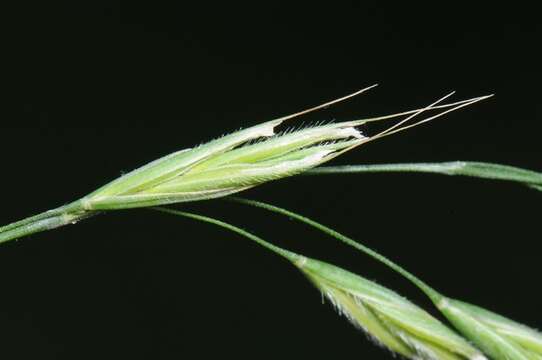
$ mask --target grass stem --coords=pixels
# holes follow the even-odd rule
[[[315,221],[296,213],[273,205],[258,201],[237,197],[229,197],[224,199],[240,203],[261,208],[290,217],[307,224],[367,254],[400,274],[409,280],[428,296],[432,301],[436,303],[440,301],[442,296],[432,288],[421,280],[405,269],[392,261],[386,257],[346,236],[338,232]]]
[[[261,238],[242,229],[216,219],[193,213],[176,210],[160,207],[154,207],[149,209],[161,212],[185,217],[204,222],[216,225],[231,231],[248,238],[265,248],[293,262],[297,261],[299,259],[299,255],[276,246],[266,241]]]
[[[534,171],[506,165],[480,162],[456,161],[452,162],[422,163],[377,164],[375,165],[359,165],[329,166],[314,168],[303,173],[303,175],[346,174],[368,173],[391,172],[415,172],[430,173],[448,175],[457,175],[482,178],[487,179],[517,182],[531,187],[538,190],[542,190],[542,173]]]
[[[57,228],[66,225],[75,223],[83,219],[98,213],[86,211],[83,208],[82,202],[79,200],[69,204],[41,213],[7,225],[0,228],[0,243],[1,243],[16,239],[36,233]]]

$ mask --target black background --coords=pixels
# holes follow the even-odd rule
[[[1,117],[2,199],[1,223],[7,223],[78,198],[123,173],[170,152],[192,146],[231,131],[306,108],[377,82],[381,86],[367,94],[302,119],[290,121],[346,120],[425,106],[453,89],[458,91],[456,100],[495,92],[496,97],[414,130],[367,145],[335,160],[334,164],[468,160],[496,162],[541,170],[540,25],[534,9],[519,7],[462,8],[454,2],[425,8],[376,2],[293,5],[288,2],[242,5],[144,3],[78,2],[74,4],[26,4],[4,15],[13,21],[5,35],[5,89],[15,97],[6,101],[6,112],[13,104],[15,112]],[[389,358],[320,300],[318,292],[289,264],[246,240],[208,225],[141,210],[119,212],[1,246],[0,356],[7,359],[129,358],[136,359],[212,358],[217,356],[323,358],[351,355],[370,358]],[[383,174],[358,176],[297,177],[266,184],[243,194],[301,212],[343,232],[396,260],[446,294],[491,309],[535,327],[542,327],[540,282],[540,193],[512,184],[434,175]],[[181,207],[228,220],[282,246],[341,266],[388,286],[433,311],[429,303],[413,286],[374,261],[298,223],[262,211],[213,200]]]

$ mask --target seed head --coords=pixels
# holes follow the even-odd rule
[[[372,86],[347,96],[313,108],[236,132],[191,149],[181,150],[150,163],[119,178],[92,193],[81,200],[84,210],[106,210],[152,206],[216,198],[239,192],[269,181],[297,174],[317,166],[351,149],[369,141],[406,129],[482,99],[478,98],[440,106],[434,106],[449,96],[445,97],[425,108],[408,112],[383,117],[315,126],[288,133],[276,133],[275,128],[288,119],[329,105],[353,96],[372,88]],[[387,119],[406,114],[410,116],[377,135],[369,137],[362,134],[358,127],[368,122]],[[407,121],[425,111],[438,108],[450,108],[445,111],[413,124],[405,125]]]
[[[447,298],[443,298],[437,305],[441,311],[454,325],[457,329],[487,354],[495,359],[520,360],[542,360],[542,334],[539,332],[526,326],[484,309],[464,302]]]
[[[375,283],[337,267],[317,260],[306,258],[303,262],[299,261],[294,262],[300,269],[331,302],[337,310],[378,344],[410,359],[464,359],[481,360],[486,359],[483,354],[458,335],[428,313],[396,293]]]
[[[278,120],[265,123],[221,138],[195,148],[176,152],[125,175],[86,197],[85,206],[90,210],[128,208],[209,199],[238,192],[265,182],[297,174],[329,160],[338,152],[359,144],[366,139],[354,126],[341,123],[310,128],[287,134],[275,134],[273,129],[283,121]]]

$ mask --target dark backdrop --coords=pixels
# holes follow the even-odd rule
[[[205,4],[79,2],[65,5],[27,4],[5,14],[12,22],[6,35],[3,58],[10,60],[3,73],[12,78],[3,85],[14,98],[6,103],[16,111],[1,118],[2,198],[1,224],[74,200],[124,172],[170,152],[189,147],[228,132],[314,105],[377,82],[381,85],[371,93],[290,123],[336,119],[345,120],[424,106],[452,90],[458,90],[457,99],[495,93],[496,97],[414,130],[359,148],[333,162],[337,164],[466,160],[498,162],[541,170],[540,25],[532,9],[517,7],[460,8],[455,2],[425,8],[374,3],[295,6],[285,1],[241,6]],[[142,210],[119,212],[1,246],[0,356],[7,359],[78,359],[113,358],[150,359],[241,357],[329,358],[350,355],[371,358],[390,358],[320,300],[318,292],[290,265],[247,240],[207,225]],[[267,184],[243,194],[304,213],[359,240],[394,259],[448,295],[471,302],[540,328],[540,193],[512,184],[434,175],[386,175],[297,177]],[[396,290],[431,310],[429,303],[410,284],[372,260],[300,224],[260,211],[218,201],[181,206],[230,221],[285,247],[334,263]]]

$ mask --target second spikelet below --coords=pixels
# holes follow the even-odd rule
[[[378,344],[410,359],[440,359],[444,360],[461,359],[481,360],[486,359],[484,355],[465,340],[428,313],[396,293],[371,281],[332,265],[304,257],[302,261],[295,261],[298,267],[332,303],[340,314],[349,319],[353,324],[361,329]]]

